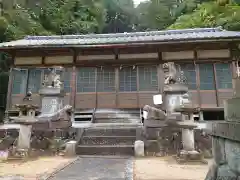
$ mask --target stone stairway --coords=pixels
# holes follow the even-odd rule
[[[140,121],[140,110],[138,109],[123,109],[125,110],[117,109],[97,109],[94,114],[94,123],[139,123]]]
[[[87,110],[75,111],[74,114],[74,121],[77,122],[91,122],[93,118],[94,110],[95,109],[90,109],[92,110]]]
[[[130,126],[130,127],[124,126],[126,127],[118,127],[114,126],[116,127],[101,127],[89,128],[85,129],[77,147],[76,152],[80,155],[133,155],[134,153],[134,143],[136,139],[137,127]]]

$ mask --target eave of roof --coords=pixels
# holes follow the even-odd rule
[[[203,42],[226,41],[240,41],[240,32],[230,31],[226,31],[220,28],[199,28],[195,29],[173,30],[161,31],[139,32],[127,33],[105,34],[99,34],[77,35],[48,36],[28,36],[23,39],[4,43],[0,43],[0,50],[13,49],[29,48],[54,47],[77,47],[81,48],[88,47],[105,47],[109,46],[130,45],[128,46],[139,44],[171,44],[193,42]]]

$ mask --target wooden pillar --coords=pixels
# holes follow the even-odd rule
[[[116,101],[116,109],[118,106],[118,100],[119,86],[119,67],[116,67],[115,70],[115,87],[116,99],[115,103]]]
[[[116,66],[115,69],[115,99],[116,97],[115,102],[115,107],[118,108],[118,100],[119,86],[119,66]],[[118,49],[114,49],[115,59],[117,62],[118,58],[119,50]]]
[[[98,74],[98,69],[96,65],[95,70],[95,107],[97,110],[98,104],[98,95],[97,90],[98,92],[97,84],[98,86],[97,81],[98,76],[97,72]]]
[[[216,102],[217,107],[219,107],[220,103],[219,105],[219,94],[217,84],[217,77],[215,63],[213,63],[213,67],[214,77],[214,86],[215,90]]]
[[[136,73],[137,79],[136,77],[137,84],[136,82],[137,86],[137,93],[136,91],[137,95],[137,105],[140,109],[141,107],[140,108],[139,97],[140,99],[139,92],[139,86],[140,88],[139,83],[139,66],[134,67],[136,68]],[[133,66],[135,66],[134,64]]]
[[[194,65],[196,72],[196,86],[197,90],[198,104],[200,108],[202,103],[201,102],[200,85],[200,72],[198,63],[197,65],[196,62],[198,59],[197,54],[197,50],[195,50],[194,53]]]
[[[162,94],[163,93],[164,79],[164,73],[162,68],[162,64],[159,64],[158,67],[158,83],[159,93]]]
[[[78,53],[79,52],[75,49],[73,49],[73,63],[72,72],[71,79],[70,83],[71,81],[70,88],[71,86],[70,97],[70,103],[73,108],[74,110],[76,106],[75,104],[76,102],[75,103],[76,95],[76,82],[77,70],[76,65]]]
[[[7,94],[6,109],[7,110],[9,110],[11,107],[12,96],[11,98],[12,91],[13,77],[13,67],[11,67],[9,73],[8,89]]]
[[[158,67],[158,83],[159,93],[163,94],[161,93],[163,93],[164,79],[164,73],[162,67],[162,53],[160,52],[158,52],[158,55],[160,63]]]
[[[72,69],[71,84],[70,83],[71,88],[70,95],[70,103],[73,107],[74,110],[75,108],[75,104],[76,90],[76,66],[74,65]]]

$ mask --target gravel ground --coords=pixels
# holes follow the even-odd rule
[[[29,180],[35,179],[38,177],[42,175],[47,175],[45,174],[51,173],[61,166],[74,160],[71,158],[65,158],[58,156],[54,156],[52,157],[41,157],[33,160],[29,160],[25,162],[20,160],[17,160],[5,162],[0,162],[0,180],[22,180],[20,179]]]
[[[15,161],[15,162],[0,163],[0,180],[36,180],[39,175],[45,174],[50,174],[68,163],[73,162],[72,164],[54,174],[55,175],[49,179],[53,180],[122,180],[190,180],[204,180],[209,166],[204,164],[180,165],[171,157],[164,158],[146,157],[138,159],[123,157],[79,157],[76,161],[72,161],[76,158],[50,157],[42,157],[35,160],[24,162]]]
[[[152,157],[154,158],[148,158],[136,159],[134,165],[134,180],[204,180],[206,175],[207,174],[209,165],[199,164],[200,163],[194,164],[189,164],[181,165],[177,164],[175,160],[171,157],[165,158],[156,158]],[[210,161],[209,164],[211,163]]]

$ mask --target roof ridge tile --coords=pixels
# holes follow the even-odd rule
[[[49,40],[68,39],[92,39],[111,38],[131,37],[152,36],[162,36],[167,35],[184,34],[195,33],[214,32],[218,32],[223,31],[223,29],[219,27],[215,28],[200,28],[188,29],[172,30],[156,31],[136,32],[119,33],[99,34],[72,35],[63,35],[43,36],[27,36],[23,39],[28,40]]]

